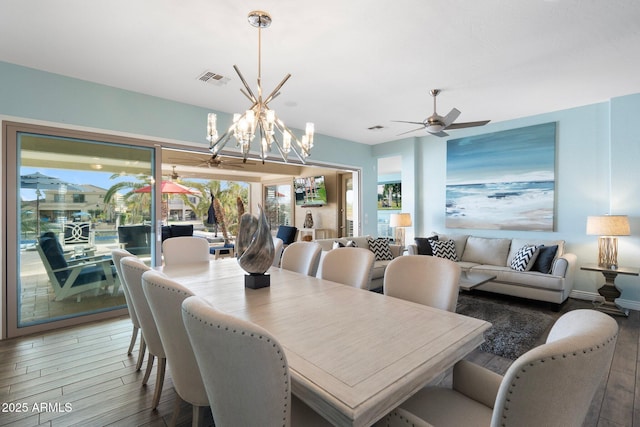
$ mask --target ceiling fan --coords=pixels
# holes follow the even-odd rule
[[[254,163],[245,161],[241,159],[222,159],[218,155],[214,155],[202,162],[197,166],[206,166],[210,168],[223,168],[227,167],[238,168],[243,168],[244,164],[252,165],[256,163]]]
[[[176,166],[172,166],[172,170],[171,179],[173,181],[178,181],[180,177],[176,170]]]
[[[433,114],[420,122],[412,121],[395,121],[393,122],[407,123],[421,125],[421,127],[399,134],[402,135],[416,131],[426,129],[429,133],[439,137],[449,136],[444,130],[447,129],[451,130],[455,129],[482,126],[490,122],[490,120],[470,122],[460,123],[454,123],[454,122],[462,112],[454,108],[444,117],[437,114],[436,109],[436,98],[441,91],[438,89],[433,89],[429,92],[433,98]]]

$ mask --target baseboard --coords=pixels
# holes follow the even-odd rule
[[[572,290],[569,297],[582,300],[593,301],[601,297],[598,293],[582,291]],[[640,302],[633,300],[627,300],[619,298],[615,301],[620,307],[632,310],[640,311]]]

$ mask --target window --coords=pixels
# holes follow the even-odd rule
[[[276,230],[281,225],[293,225],[294,223],[292,201],[291,192],[292,194],[292,184],[275,184],[264,186],[264,208],[268,223],[269,223],[271,230]]]

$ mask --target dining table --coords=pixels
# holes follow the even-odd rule
[[[271,332],[284,348],[292,379],[292,393],[333,424],[339,426],[370,426],[484,342],[483,333],[491,326],[488,322],[373,292],[274,267],[268,270],[270,286],[258,289],[245,288],[245,274],[234,257],[207,262],[155,268],[201,297],[217,309],[254,323]]]

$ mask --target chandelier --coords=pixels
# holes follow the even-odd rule
[[[270,26],[272,20],[268,13],[261,11],[252,11],[248,16],[249,23],[258,29],[258,58],[257,95],[252,91],[237,66],[233,66],[245,88],[240,90],[251,103],[251,107],[243,113],[234,114],[232,123],[228,130],[220,137],[218,137],[217,125],[217,116],[213,113],[208,114],[208,128],[207,139],[210,143],[210,150],[215,158],[226,145],[229,140],[233,136],[245,162],[249,156],[252,143],[258,133],[259,151],[260,160],[264,161],[274,145],[286,163],[289,154],[292,150],[303,164],[313,146],[314,128],[314,123],[306,123],[305,133],[299,140],[295,135],[277,116],[274,110],[269,107],[269,103],[280,94],[280,90],[292,74],[287,74],[284,78],[268,96],[264,97],[261,82],[261,30]]]

